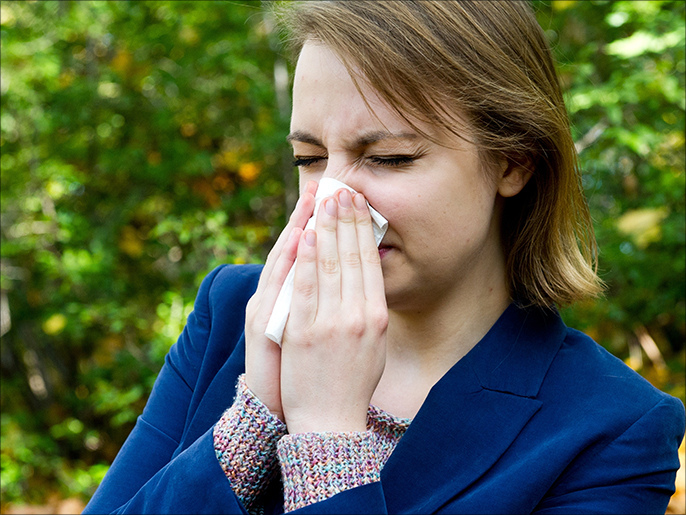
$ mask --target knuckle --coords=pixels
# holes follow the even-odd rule
[[[322,330],[325,337],[325,341],[333,341],[337,340],[337,337],[340,333],[341,326],[332,318],[331,318],[322,324]]]
[[[294,283],[294,290],[298,295],[303,297],[307,299],[313,298],[317,291],[316,285],[311,282],[301,282],[303,281]]]
[[[283,348],[290,349],[295,349],[301,352],[311,352],[311,350],[314,346],[316,341],[314,332],[310,329],[306,328],[297,330],[290,329],[287,325],[284,331],[283,342]]]
[[[271,273],[267,281],[267,288],[273,288],[277,286],[278,285],[278,281],[275,273]]]
[[[318,264],[319,268],[323,273],[328,274],[333,274],[338,273],[339,269],[339,263],[338,259],[331,257],[325,257],[320,259]]]
[[[308,349],[312,348],[317,340],[316,333],[313,327],[303,327],[298,331],[297,335],[290,335],[293,336],[297,336],[289,339],[289,345],[301,349]]]
[[[250,319],[254,319],[258,311],[259,307],[259,301],[255,293],[249,300],[246,306],[246,318]]]
[[[355,268],[359,268],[361,264],[360,256],[358,252],[350,251],[348,252],[344,252],[341,256],[341,260],[342,264],[346,266]]]
[[[276,260],[277,251],[275,247],[273,247],[269,252],[266,260],[269,262],[274,260],[275,258]]]
[[[291,225],[295,223],[303,209],[303,199],[301,196],[296,203],[296,204],[293,210],[288,218],[288,225]]]
[[[389,321],[389,317],[388,310],[384,307],[380,307],[372,310],[370,314],[371,324],[378,332],[383,332],[387,329]]]
[[[347,333],[356,338],[362,337],[367,331],[367,323],[363,315],[358,313],[358,314],[349,315],[346,320],[347,324]]]
[[[370,225],[372,224],[371,217],[368,212],[367,214],[361,214],[357,216],[356,223],[357,225],[366,226]]]
[[[305,247],[300,246],[302,247],[298,249],[296,267],[297,269],[297,262],[312,264],[317,258],[316,250]]]
[[[337,225],[335,221],[323,221],[321,227],[322,228],[318,228],[317,231],[321,230],[324,234],[332,235],[335,236],[337,231]]]
[[[372,249],[367,249],[362,252],[362,259],[366,264],[373,265],[380,265],[380,257],[379,252],[377,248],[370,248]]]
[[[326,319],[318,319],[315,324],[303,331],[302,337],[304,341],[315,342],[330,342],[335,340],[339,329],[336,323],[330,318]]]

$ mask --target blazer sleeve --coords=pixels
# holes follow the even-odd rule
[[[196,299],[194,309],[181,336],[168,354],[144,410],[95,494],[82,513],[247,513],[235,495],[215,455],[212,427],[181,453],[175,454],[182,437],[190,404],[208,341],[211,325],[210,289],[221,268],[212,271],[203,281]]]
[[[295,515],[315,515],[352,514],[361,515],[365,514],[374,515],[384,515],[388,513],[386,502],[381,482],[376,482],[367,484],[351,489],[343,491],[325,500],[324,500],[287,513]]]
[[[685,417],[684,407],[678,399],[666,396],[619,436],[599,450],[594,450],[571,465],[552,490],[535,511],[536,515],[569,514],[628,514],[665,513],[669,500],[675,489],[675,478],[679,465],[677,450],[684,434]]]

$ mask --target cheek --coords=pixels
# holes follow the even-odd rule
[[[299,187],[299,196],[301,196],[305,191],[307,185],[309,181],[314,181],[318,183],[321,177],[321,173],[316,173],[299,171],[298,175]]]
[[[398,206],[395,212],[396,216],[397,229],[403,237],[414,239],[414,245],[427,248],[431,247],[435,251],[443,246],[447,252],[454,245],[467,244],[472,241],[480,239],[487,233],[491,217],[492,207],[488,199],[474,192],[464,195],[455,194],[449,195],[442,191],[423,195],[414,195],[411,202]]]
[[[369,204],[385,218],[388,219],[389,227],[393,228],[400,224],[403,217],[403,212],[407,205],[405,200],[401,194],[394,194],[386,188],[380,189],[373,191],[369,188],[365,188],[361,191]]]
[[[406,181],[399,177],[394,180],[381,181],[377,184],[365,184],[363,192],[371,206],[388,220],[390,228],[399,233],[404,233],[409,236],[409,232],[416,232],[420,230],[430,230],[434,222],[435,213],[445,209],[445,202],[422,181]]]

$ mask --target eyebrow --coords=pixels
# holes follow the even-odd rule
[[[373,131],[364,134],[351,141],[348,145],[351,148],[358,148],[365,147],[383,140],[394,139],[404,139],[415,140],[419,138],[418,134],[411,132],[405,132],[395,133],[384,131]],[[321,147],[324,147],[321,141],[312,135],[304,131],[297,130],[289,134],[286,138],[289,143],[295,141]]]

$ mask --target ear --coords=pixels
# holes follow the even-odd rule
[[[523,159],[516,161],[502,157],[501,166],[501,174],[498,185],[498,193],[503,197],[512,197],[518,194],[524,187],[530,179],[533,173],[533,163],[530,157],[523,157]]]

